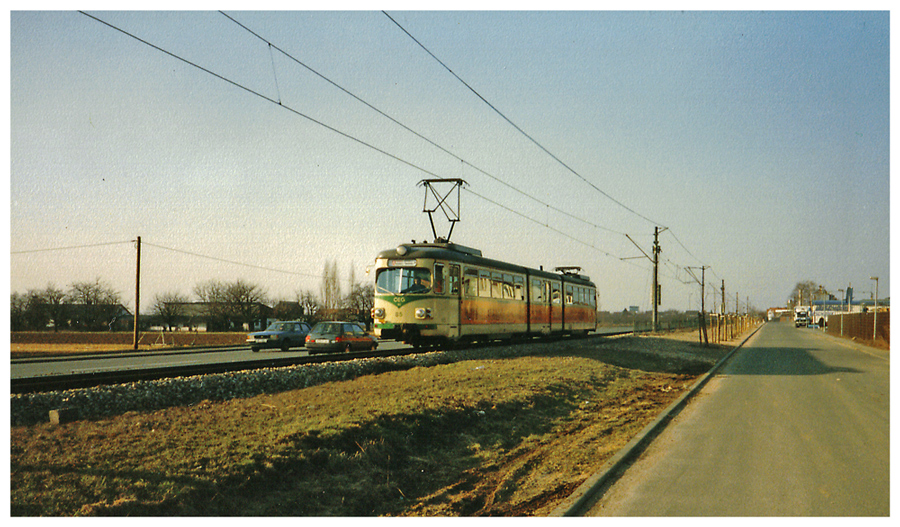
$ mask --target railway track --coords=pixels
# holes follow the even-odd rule
[[[20,394],[95,387],[103,385],[124,384],[133,382],[224,373],[256,369],[285,367],[306,364],[411,354],[427,350],[411,348],[379,350],[295,357],[281,357],[273,356],[237,362],[197,364],[124,370],[104,371],[21,378],[12,378],[10,384],[11,394]],[[599,334],[593,334],[581,338],[592,338],[632,333],[632,331],[618,331]],[[484,346],[483,342],[476,346]]]
[[[106,371],[11,379],[11,394],[19,394],[93,387],[102,385],[125,384],[133,382],[224,373],[254,369],[285,367],[305,364],[407,354],[416,350],[408,350],[370,351],[335,354],[325,354],[303,357],[267,357],[238,362],[197,364],[127,370]]]

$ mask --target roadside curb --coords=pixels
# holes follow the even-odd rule
[[[643,429],[626,445],[603,465],[600,470],[590,477],[556,508],[547,516],[555,517],[578,516],[583,512],[583,508],[597,497],[597,493],[620,476],[627,464],[641,454],[652,441],[664,428],[668,423],[686,404],[693,396],[701,390],[712,376],[752,337],[766,324],[761,324],[748,335],[734,348],[705,374],[693,384],[691,388],[669,406],[653,421]]]

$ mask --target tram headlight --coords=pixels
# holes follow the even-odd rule
[[[371,313],[373,318],[382,319],[385,317],[385,309],[380,307],[376,308],[373,308]]]
[[[432,313],[430,308],[417,308],[415,311],[415,318],[422,319],[431,318]]]
[[[403,256],[408,252],[408,248],[404,245],[401,245],[396,248],[396,251],[399,256]]]

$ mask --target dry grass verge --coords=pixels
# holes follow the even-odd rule
[[[725,346],[704,348],[688,340],[652,337],[630,337],[537,344],[533,355],[515,358],[474,360],[382,373],[275,394],[140,413],[132,412],[109,419],[80,421],[59,426],[46,424],[11,428],[11,510],[13,515],[350,516],[393,515],[461,516],[490,515],[518,516],[547,514],[726,352]]]

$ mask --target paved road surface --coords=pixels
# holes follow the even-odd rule
[[[20,379],[54,375],[115,371],[205,364],[230,363],[274,357],[299,357],[308,355],[306,348],[294,348],[287,352],[272,350],[264,350],[259,353],[252,353],[248,345],[240,349],[226,350],[185,350],[172,352],[111,354],[76,357],[54,357],[47,360],[35,359],[11,360],[11,379]],[[410,348],[405,344],[389,340],[379,342],[379,351]],[[599,328],[596,334],[603,334],[627,331],[628,327]]]
[[[632,467],[600,499],[586,515],[597,516],[889,516],[889,353],[825,336],[815,330],[794,328],[792,324],[770,323],[762,328],[681,412]]]

